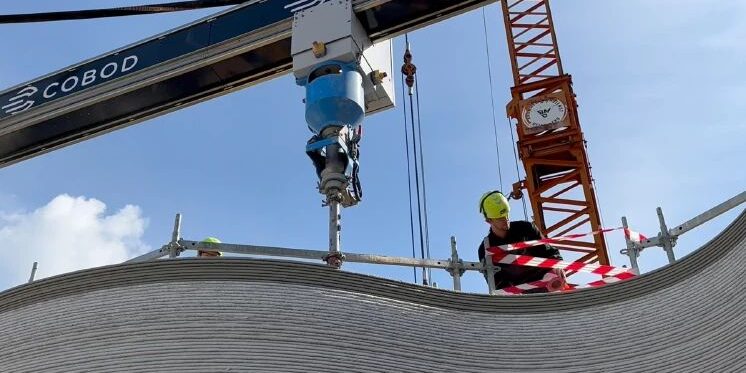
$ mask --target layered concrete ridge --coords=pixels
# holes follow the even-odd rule
[[[457,293],[339,271],[319,265],[243,259],[180,259],[111,266],[63,275],[0,292],[0,372],[412,372],[746,372],[746,296],[743,288],[746,272],[746,212],[723,232],[696,252],[670,266],[623,283],[569,293],[495,297]]]

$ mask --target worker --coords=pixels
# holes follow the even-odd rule
[[[199,257],[218,257],[222,256],[222,252],[216,251],[198,250],[197,255]],[[214,237],[208,237],[201,241],[201,243],[220,244],[221,242],[220,240]]]
[[[478,249],[479,260],[484,264],[485,256],[485,249],[497,246],[516,243],[544,238],[532,222],[522,221],[509,222],[510,207],[507,199],[500,191],[491,191],[484,194],[479,202],[479,210],[483,215],[486,222],[490,227],[489,232]],[[565,289],[566,284],[564,271],[507,264],[496,263],[496,272],[494,276],[496,289],[523,284],[535,281],[542,280],[547,273],[552,272],[559,277],[554,281],[550,281],[546,288],[537,288],[526,292],[529,293],[543,293]],[[562,259],[557,249],[549,245],[537,245],[510,252],[512,254],[547,258]]]

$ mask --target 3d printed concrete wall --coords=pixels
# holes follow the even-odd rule
[[[333,270],[323,266],[289,262],[240,259],[176,259],[105,267],[62,275],[0,292],[0,372],[293,372],[425,372],[746,372],[746,298],[743,287],[746,274],[746,213],[742,215],[724,232],[696,252],[674,264],[626,282],[571,293],[518,296],[493,296],[457,293]]]

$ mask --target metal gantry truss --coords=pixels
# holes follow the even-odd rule
[[[243,4],[48,74],[0,91],[0,168],[85,140],[136,124],[142,121],[281,76],[292,71],[291,40],[294,11],[325,1],[267,0],[248,0]],[[354,11],[372,42],[380,42],[495,2],[495,0],[353,0]]]

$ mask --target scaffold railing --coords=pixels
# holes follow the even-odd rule
[[[317,260],[322,262],[329,252],[322,250],[311,250],[280,247],[225,243],[210,243],[199,241],[186,240],[181,237],[181,214],[176,214],[171,241],[158,249],[131,259],[125,262],[130,263],[154,260],[165,257],[176,258],[186,251],[219,251],[225,253],[277,258],[290,258],[304,260]],[[463,261],[458,254],[456,238],[451,236],[451,257],[447,259],[419,259],[415,258],[344,252],[342,261],[346,262],[437,269],[443,269],[452,276],[454,291],[461,291],[461,278],[466,271],[477,271],[485,274],[488,284],[489,294],[497,294],[493,275],[500,269],[489,260],[482,262]],[[662,231],[656,236],[637,243],[626,237],[627,248],[621,253],[629,256],[633,270],[639,274],[637,258],[644,248],[656,246],[663,247],[668,254],[670,264],[676,261],[673,249],[679,236],[746,202],[746,190],[722,203],[671,229],[667,228],[661,209],[657,209]],[[627,229],[627,218],[622,217],[623,225]],[[487,259],[492,254],[487,252]]]

